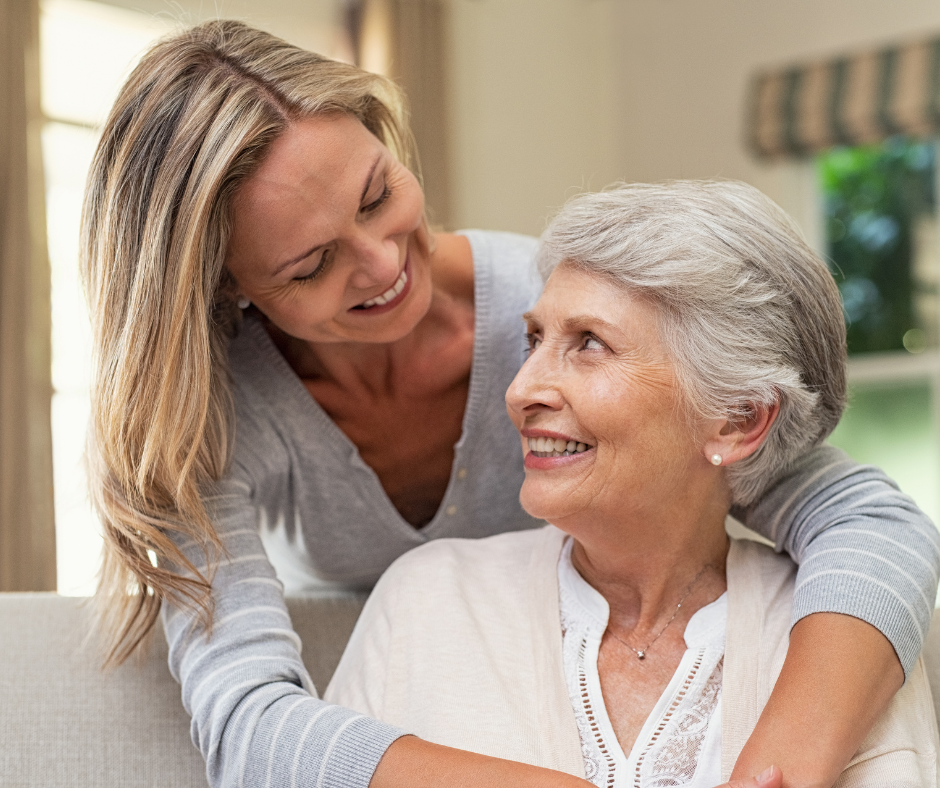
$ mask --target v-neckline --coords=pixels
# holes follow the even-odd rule
[[[715,637],[723,643],[727,616],[727,592],[694,613],[687,624],[685,632],[686,649],[670,680],[638,732],[629,752],[624,749],[613,727],[600,686],[597,660],[600,643],[608,622],[609,608],[604,597],[579,574],[570,559],[573,542],[570,537],[565,540],[559,558],[557,569],[560,595],[567,595],[570,603],[578,607],[582,616],[595,631],[585,655],[593,661],[593,674],[587,678],[590,704],[595,708],[594,721],[604,745],[611,754],[615,770],[627,774],[636,769],[660,725],[664,723],[669,709],[677,700],[684,684],[699,673],[696,663],[701,661],[707,649],[714,648]]]
[[[483,251],[477,247],[484,241],[467,234],[472,250],[474,269],[474,335],[469,383],[460,436],[454,447],[454,457],[446,489],[434,516],[422,527],[416,527],[404,519],[389,497],[374,469],[363,460],[357,447],[337,425],[312,395],[277,347],[259,319],[252,317],[245,317],[242,327],[261,348],[263,357],[272,361],[281,377],[291,382],[278,395],[287,405],[308,416],[302,423],[310,426],[310,432],[302,443],[314,448],[318,441],[326,440],[345,453],[350,465],[366,474],[372,498],[380,507],[383,521],[393,523],[396,529],[422,541],[429,541],[449,518],[446,513],[456,493],[461,450],[479,419],[479,411],[485,396],[486,369],[491,340],[488,316],[491,298],[491,283],[488,268],[477,265]]]

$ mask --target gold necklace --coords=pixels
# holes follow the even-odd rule
[[[691,593],[697,583],[707,569],[714,568],[710,563],[704,567],[693,579],[687,588],[685,593],[680,600],[672,616],[655,637],[642,649],[637,649],[632,646],[621,638],[608,625],[608,630],[613,637],[636,654],[637,658],[641,661],[645,659],[648,651],[663,634],[673,622],[677,616],[683,603]]]

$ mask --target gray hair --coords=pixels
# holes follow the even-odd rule
[[[677,377],[691,413],[707,418],[745,419],[757,406],[781,405],[778,416],[760,450],[727,469],[734,505],[750,505],[805,452],[825,439],[838,423],[846,403],[846,337],[839,291],[825,263],[809,248],[795,224],[777,205],[750,185],[728,181],[677,181],[657,184],[622,184],[603,192],[580,195],[569,201],[547,228],[537,260],[544,279],[561,263],[607,278],[658,307],[664,343],[676,362]]]

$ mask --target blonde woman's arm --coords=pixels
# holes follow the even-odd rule
[[[808,454],[791,474],[780,481],[750,510],[734,512],[744,523],[773,541],[778,551],[785,551],[799,563],[790,645],[784,668],[751,739],[742,752],[734,775],[747,774],[759,764],[774,762],[783,768],[786,786],[832,786],[902,684],[920,654],[933,611],[940,568],[940,537],[934,525],[884,473],[874,467],[857,465],[839,450],[824,445]]]
[[[396,739],[381,761],[369,788],[591,788],[592,784],[572,776],[528,765],[480,755],[427,742],[411,735]],[[782,788],[782,776],[779,769],[771,767],[756,777],[736,778],[718,788]]]
[[[901,681],[901,670],[893,653],[885,655],[884,637],[868,624],[834,614],[818,614],[802,620],[791,635],[791,652],[796,650],[798,670],[816,678],[814,704],[797,703],[792,689],[769,703],[755,733],[737,762],[735,773],[743,773],[762,757],[775,757],[785,770],[787,786],[885,786],[935,788],[937,784],[937,727],[931,694],[922,660],[917,661],[897,695],[872,681],[859,666],[867,659],[887,670],[887,661],[892,659],[898,687]],[[838,642],[853,641],[853,657],[847,660],[832,649],[815,650],[812,641],[822,637]],[[842,714],[831,713],[834,708],[853,709],[858,716],[855,724],[849,724]],[[804,715],[798,730],[787,724],[787,717]],[[796,689],[804,682],[792,676],[788,679]]]
[[[374,719],[320,700],[300,656],[300,643],[287,612],[282,589],[259,538],[252,500],[251,477],[236,468],[209,502],[226,555],[220,562],[213,578],[214,618],[211,637],[197,624],[191,614],[167,602],[163,607],[163,621],[170,649],[170,670],[181,684],[184,707],[191,716],[192,739],[206,760],[207,778],[213,788],[317,785],[326,788],[365,788],[388,745],[405,732]],[[183,550],[198,568],[204,563],[199,546],[187,544]]]

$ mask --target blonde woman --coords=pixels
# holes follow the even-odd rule
[[[533,239],[480,231],[454,235],[428,233],[401,96],[387,80],[304,51],[238,23],[222,21],[196,27],[156,46],[132,73],[108,118],[89,178],[83,225],[83,273],[93,320],[96,363],[89,454],[92,495],[104,526],[106,546],[98,598],[111,663],[127,659],[163,614],[171,661],[212,786],[576,786],[578,778],[433,745],[381,722],[317,700],[283,602],[284,588],[369,588],[396,557],[432,539],[529,529],[539,523],[518,506],[522,456],[502,399],[524,356],[520,318],[540,293]],[[838,774],[917,658],[932,608],[938,565],[937,535],[928,520],[875,469],[858,467],[832,449],[804,455],[742,518],[806,566],[796,591],[790,654],[764,714],[738,761],[737,775],[752,775],[772,763],[817,785]],[[807,723],[814,725],[814,749],[800,748]]]

